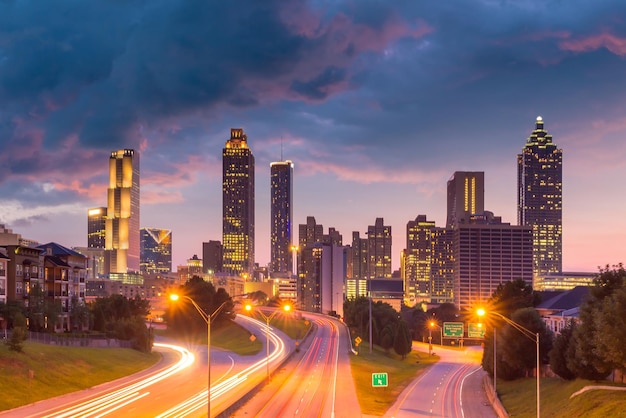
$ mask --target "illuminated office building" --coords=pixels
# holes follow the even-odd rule
[[[415,220],[408,222],[406,228],[406,249],[402,252],[401,265],[401,275],[404,281],[405,299],[405,303],[409,306],[415,306],[416,303],[425,302],[430,302],[431,288],[431,268],[433,260],[434,235],[435,221],[428,221],[426,215],[418,215]]]
[[[552,273],[560,273],[562,269],[562,152],[552,141],[552,137],[544,128],[544,123],[542,117],[537,117],[535,129],[528,138],[521,154],[517,155],[518,169],[518,224],[532,227],[533,235],[533,271],[535,278]]]
[[[289,273],[293,270],[292,253],[291,248],[293,244],[292,230],[293,210],[293,162],[288,161],[274,162],[270,163],[271,185],[271,208],[270,212],[271,222],[270,249],[271,253],[270,264],[272,273]]]
[[[106,234],[105,241],[107,272],[111,277],[117,277],[121,274],[138,273],[140,268],[140,176],[139,153],[131,149],[125,149],[112,152],[109,161],[109,178],[107,214],[105,230]]]
[[[141,228],[140,233],[141,238],[140,251],[141,256],[140,263],[141,273],[152,274],[159,274],[170,273],[172,270],[172,234],[171,230],[155,228]]]
[[[368,226],[368,273],[370,279],[385,278],[391,278],[391,247],[392,243],[391,226],[384,225],[383,218],[377,218],[374,225]]]
[[[454,173],[447,184],[447,215],[446,228],[453,228],[459,224],[468,223],[472,214],[484,213],[484,172],[459,172]]]
[[[531,286],[533,279],[533,239],[531,227],[502,223],[501,217],[494,217],[490,211],[484,213],[470,216],[469,223],[458,224],[454,231],[454,287],[453,294],[455,306],[462,310],[472,310],[477,306],[484,305],[491,297],[498,286],[504,283],[521,279]]]
[[[233,128],[223,150],[223,237],[222,241],[223,249],[223,272],[233,275],[239,275],[251,279],[254,267],[255,217],[255,170],[254,157],[247,143],[247,137],[242,128]]]
[[[106,226],[107,207],[99,207],[97,208],[92,208],[88,210],[88,227],[87,248],[105,248]]]

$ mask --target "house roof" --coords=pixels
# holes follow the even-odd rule
[[[582,304],[589,293],[589,286],[577,286],[570,290],[559,293],[555,295],[554,292],[547,292],[549,297],[546,297],[543,302],[538,305],[536,309],[561,310],[567,310],[579,307]]]
[[[46,244],[40,245],[36,248],[43,250],[42,251],[46,252],[49,247],[52,255],[59,256],[72,256],[85,257],[85,256],[77,252],[54,242],[51,242]]]

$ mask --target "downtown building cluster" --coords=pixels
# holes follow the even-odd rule
[[[446,225],[438,226],[423,213],[406,223],[406,246],[400,253],[400,270],[392,271],[392,230],[379,216],[361,238],[361,232],[352,231],[351,242],[345,243],[340,232],[331,226],[327,231],[310,215],[298,228],[298,240],[294,236],[293,201],[294,162],[282,159],[270,164],[271,190],[270,263],[260,268],[255,262],[255,160],[244,129],[233,127],[222,151],[222,239],[202,242],[202,259],[195,255],[172,274],[172,230],[140,226],[140,172],[138,151],[127,149],[112,151],[109,160],[109,181],[106,206],[88,209],[87,246],[69,249],[53,243],[42,246],[27,242],[9,230],[0,230],[0,299],[28,300],[28,293],[36,278],[51,297],[60,297],[67,311],[71,295],[84,299],[115,294],[148,298],[155,305],[167,286],[198,275],[233,294],[260,290],[271,296],[293,300],[301,310],[342,315],[343,300],[359,297],[370,297],[388,302],[398,310],[402,304],[410,306],[451,303],[462,309],[485,302],[500,283],[520,279],[540,289],[548,281],[554,286],[568,279],[567,287],[590,283],[592,274],[562,274],[562,153],[544,128],[543,120],[538,116],[535,127],[517,158],[518,174],[517,224],[513,225],[485,209],[484,172],[454,172],[447,184],[447,208]],[[55,262],[51,257],[63,259],[64,266],[51,267]],[[59,284],[44,278],[60,276]]]

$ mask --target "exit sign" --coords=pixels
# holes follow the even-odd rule
[[[372,387],[387,387],[388,385],[388,374],[386,373],[372,373]]]

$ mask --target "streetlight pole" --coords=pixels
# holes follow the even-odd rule
[[[491,313],[502,319],[525,336],[536,343],[536,399],[537,417],[540,418],[540,345],[539,332],[534,333],[520,324],[512,320],[497,312],[492,312]],[[494,393],[496,381],[495,379],[496,349],[495,343],[496,339],[495,325],[494,328]],[[484,316],[486,312],[482,308],[477,311],[479,316]]]
[[[169,298],[173,301],[178,301],[181,297],[191,302],[194,307],[203,318],[207,324],[207,395],[207,417],[211,418],[211,365],[210,361],[211,357],[210,355],[211,339],[211,319],[217,315],[226,304],[231,301],[232,297],[224,302],[210,315],[205,312],[193,299],[185,295],[171,294]]]
[[[276,310],[272,312],[269,316],[265,315],[261,310],[256,310],[262,317],[266,322],[266,370],[268,383],[270,379],[269,362],[269,329],[271,320],[276,314],[280,312],[280,310]],[[285,304],[281,309],[285,312],[289,312],[291,309],[291,305]],[[248,311],[252,311],[252,305],[248,304],[244,307]]]

